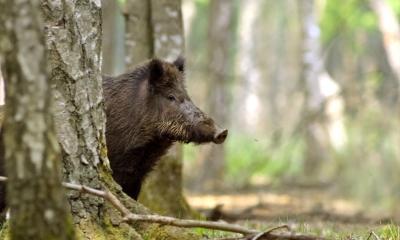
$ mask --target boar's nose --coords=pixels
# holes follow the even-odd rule
[[[217,144],[220,144],[224,142],[228,134],[228,130],[227,129],[223,129],[217,128],[216,132],[215,133],[213,142]]]

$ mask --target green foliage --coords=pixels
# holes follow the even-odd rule
[[[205,36],[207,36],[208,16],[208,0],[196,0],[196,14],[192,22],[190,33],[189,32],[187,42],[188,46],[187,48],[189,53],[193,52],[197,59],[196,60],[200,62],[202,66],[205,66],[206,59],[207,55],[206,46],[206,42],[197,40],[201,39],[205,39]]]
[[[396,199],[400,198],[398,190],[400,178],[398,174],[399,164],[398,160],[400,157],[398,146],[399,138],[398,134],[399,130],[398,121],[394,115],[386,112],[380,108],[369,108],[363,110],[354,117],[347,120],[348,139],[348,143],[345,149],[338,157],[338,182],[349,196],[356,197],[365,203],[372,204],[376,207],[390,207],[394,206]],[[355,169],[358,169],[355,176]]]
[[[126,0],[117,0],[117,2],[121,5],[125,4]]]
[[[273,144],[271,140],[267,138],[258,140],[246,135],[237,135],[231,134],[226,146],[227,148],[227,180],[232,184],[238,186],[242,186],[250,182],[252,178],[259,177],[274,180],[281,176],[290,176],[300,172],[302,163],[302,158],[304,149],[304,145],[302,141],[297,139],[288,139],[279,144]]]
[[[400,1],[396,0],[388,0],[388,4],[392,7],[395,12],[396,13],[399,20],[400,22]]]
[[[283,177],[287,177],[296,176],[301,174],[303,160],[304,142],[296,138],[290,138],[286,139],[279,144],[273,144],[271,140],[267,138],[257,140],[248,135],[235,134],[231,134],[225,143],[226,149],[226,166],[225,175],[227,184],[236,187],[243,187],[249,184],[255,179],[261,179],[268,182],[277,181]],[[189,165],[194,164],[198,152],[195,145],[185,145],[184,150],[184,155],[185,163]]]
[[[209,0],[196,0],[196,4],[207,5],[209,4]]]
[[[323,42],[328,42],[341,34],[353,35],[359,31],[365,31],[369,32],[374,31],[378,31],[377,18],[370,6],[370,2],[365,0],[350,0],[342,1],[339,5],[336,0],[327,0],[322,16],[320,24],[322,31],[322,38]],[[396,0],[388,0],[388,4],[390,5],[397,15],[400,21],[400,1]]]
[[[369,5],[369,1],[361,0],[350,0],[342,1],[339,5],[336,0],[327,0],[327,1],[322,17],[320,25],[322,30],[322,39],[324,42],[328,42],[340,34],[349,34],[351,35],[358,31],[372,31],[377,29],[377,20],[375,15],[372,11]]]

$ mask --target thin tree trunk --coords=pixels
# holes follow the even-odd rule
[[[257,32],[255,26],[260,13],[262,0],[249,0],[245,2],[241,1],[241,9],[238,25],[238,59],[240,59],[237,64],[238,74],[241,80],[240,87],[237,91],[238,97],[233,101],[237,101],[233,104],[238,107],[234,114],[238,114],[232,118],[237,119],[235,128],[239,129],[245,133],[256,134],[256,127],[260,124],[263,113],[259,96],[258,91],[261,87],[261,73],[257,67],[254,67],[257,65],[255,60],[256,50],[254,42]]]
[[[303,75],[307,100],[305,108],[304,124],[306,141],[305,171],[305,175],[310,179],[317,177],[321,177],[320,172],[320,162],[328,160],[329,151],[333,149],[337,150],[344,146],[346,138],[343,121],[344,102],[340,95],[340,86],[329,76],[324,67],[320,47],[320,29],[317,23],[315,4],[315,0],[302,0],[299,6],[302,19],[303,41]]]
[[[233,26],[234,8],[234,2],[230,0],[221,0],[219,1],[211,1],[208,22],[208,37],[209,41],[207,46],[208,52],[208,81],[207,79],[209,97],[208,100],[208,111],[217,123],[223,126],[227,126],[228,106],[227,99],[228,91],[227,82],[230,75],[229,62],[230,43],[233,36],[227,33],[231,32]],[[199,176],[197,181],[199,186],[208,190],[220,189],[223,185],[225,164],[225,154],[224,145],[217,145],[213,144],[204,146],[200,159]]]
[[[125,63],[128,69],[133,69],[135,65],[136,65],[152,57],[153,55],[153,35],[151,25],[151,17],[150,0],[127,0],[124,6],[125,28],[125,46],[126,50],[125,59]]]
[[[102,15],[104,16],[103,25],[103,35],[104,35],[102,43],[102,73],[108,75],[115,75],[122,72],[124,68],[124,46],[123,48],[124,40],[123,38],[124,34],[123,24],[124,20],[117,0],[102,0]]]
[[[45,44],[42,32],[43,24],[41,17],[40,0],[18,0],[0,1],[0,9],[6,11],[1,14],[4,18],[0,21],[6,21],[7,25],[0,35],[6,36],[9,45],[5,52],[5,75],[8,81],[7,88],[7,107],[6,112],[4,142],[7,147],[5,152],[6,170],[9,180],[7,186],[7,200],[10,211],[10,238],[15,239],[75,239],[71,216],[68,211],[67,204],[61,182],[61,159],[60,150],[56,138],[51,110],[52,101],[51,90],[48,77]]]
[[[148,179],[145,184],[143,193],[140,197],[140,201],[147,205],[154,211],[173,216],[184,217],[189,217],[194,215],[183,195],[183,178],[182,171],[183,167],[182,158],[182,146],[176,143],[169,151],[167,155],[162,159],[154,171],[150,174]],[[184,45],[183,24],[181,6],[181,0],[151,0],[151,27],[153,30],[153,56],[171,62],[184,53]]]
[[[398,20],[397,20],[395,12],[391,9],[386,0],[370,0],[372,8],[375,12],[378,18],[379,27],[382,33],[384,46],[389,63],[392,69],[395,74],[400,86],[400,25]],[[400,93],[400,87],[398,87],[399,91]]]
[[[171,62],[184,53],[184,42],[181,4],[181,0],[143,0],[127,0],[124,10],[126,29],[126,64],[128,68],[132,68],[137,64],[145,60],[153,57],[157,57]],[[152,210],[159,213],[164,214],[183,217],[193,215],[189,206],[183,196],[182,191],[182,150],[180,145],[175,145],[164,158],[160,161],[155,169],[146,180],[138,200],[143,203]]]

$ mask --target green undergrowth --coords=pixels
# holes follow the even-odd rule
[[[248,135],[231,135],[229,140],[226,145],[227,151],[227,166],[226,179],[231,185],[240,187],[248,184],[267,183],[278,181],[282,177],[300,174],[303,158],[304,144],[300,139],[293,138],[282,141],[278,144],[274,143],[268,138],[260,138],[256,139]]]
[[[347,196],[358,200],[369,206],[382,209],[395,210],[397,207],[397,202],[400,198],[399,188],[400,176],[397,171],[400,167],[400,150],[399,146],[400,136],[399,122],[378,109],[360,114],[352,119],[347,121],[348,143],[342,153],[338,154],[336,162],[337,168],[337,177],[336,182],[343,193]],[[379,116],[387,116],[385,119]]]
[[[302,157],[304,149],[304,145],[302,139],[291,138],[276,144],[267,138],[262,138],[256,139],[250,135],[238,134],[231,134],[225,143],[226,157],[225,182],[230,186],[234,188],[242,188],[255,183],[269,183],[272,181],[278,181],[283,177],[294,176],[300,174],[303,161]],[[196,145],[185,145],[184,150],[184,163],[189,165],[194,164],[198,153]]]
[[[353,226],[349,225],[343,225],[335,223],[315,223],[311,224],[307,223],[301,223],[297,224],[290,224],[292,232],[300,234],[323,237],[329,240],[375,240],[378,236],[380,240],[400,240],[400,227],[396,225],[391,224],[380,226],[369,226],[357,225]],[[201,235],[204,239],[223,238],[228,238],[237,237],[241,235],[230,233],[200,228],[193,231],[198,235]],[[266,231],[269,229],[286,224],[287,223],[280,222],[275,224],[269,223],[268,224],[251,222],[243,222],[242,225]]]

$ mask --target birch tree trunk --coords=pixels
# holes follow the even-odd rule
[[[391,9],[386,0],[370,0],[372,8],[376,14],[378,18],[379,28],[382,34],[384,46],[389,63],[392,69],[395,74],[400,86],[400,25],[398,20],[397,20],[395,12]],[[400,93],[400,87],[398,87],[399,91]]]
[[[125,27],[125,46],[126,52],[125,59],[125,63],[128,69],[133,69],[135,65],[136,65],[152,57],[153,55],[153,35],[151,25],[151,17],[150,0],[127,0],[124,7]]]
[[[149,58],[156,57],[171,62],[184,53],[184,42],[181,6],[181,0],[129,0],[124,7],[126,23],[126,63],[128,68],[132,68],[137,64]],[[174,216],[185,217],[192,216],[193,214],[182,193],[182,150],[180,145],[175,145],[169,152],[158,164],[155,169],[146,180],[138,200],[154,211],[163,214]]]
[[[207,83],[209,96],[207,105],[208,107],[207,112],[212,116],[216,122],[222,126],[227,126],[228,106],[227,98],[228,92],[228,85],[227,87],[228,76],[231,76],[229,66],[229,60],[230,44],[232,37],[229,33],[232,29],[233,25],[234,7],[234,2],[230,0],[220,0],[218,1],[211,1],[210,4],[208,23],[208,37],[209,41],[207,46],[208,52],[208,78]],[[220,145],[210,144],[202,148],[202,154],[201,154],[197,185],[203,187],[203,190],[214,190],[219,189],[223,186],[225,163],[225,154],[224,145]]]
[[[7,49],[3,49],[5,56],[5,76],[8,81],[7,88],[7,105],[6,112],[4,142],[7,147],[5,152],[6,170],[9,180],[7,186],[7,200],[10,211],[10,238],[15,239],[35,239],[39,240],[56,239],[75,239],[71,216],[68,211],[67,203],[61,183],[61,156],[55,133],[51,109],[52,102],[50,85],[48,77],[45,43],[42,32],[43,26],[40,9],[40,0],[2,0],[0,5],[3,27],[0,31],[0,35],[6,37],[3,42]]]
[[[235,101],[234,105],[239,107],[233,114],[232,118],[237,120],[234,127],[245,133],[256,134],[257,132],[257,127],[260,123],[264,113],[259,96],[259,89],[262,87],[261,72],[256,66],[257,66],[255,59],[257,50],[254,42],[257,32],[255,26],[260,15],[261,10],[262,0],[250,0],[243,2],[242,0],[241,5],[240,16],[238,22],[238,58],[241,61],[237,61],[237,73],[240,79],[240,88],[236,90],[238,97],[233,101]]]
[[[329,153],[332,149],[339,150],[343,147],[346,141],[346,135],[343,120],[344,102],[340,94],[340,86],[329,76],[324,67],[320,47],[320,29],[317,23],[315,4],[315,0],[302,0],[299,4],[302,21],[303,43],[303,76],[307,101],[305,108],[305,122],[304,127],[306,140],[305,173],[308,178],[321,177],[319,173],[321,161],[328,160]]]

